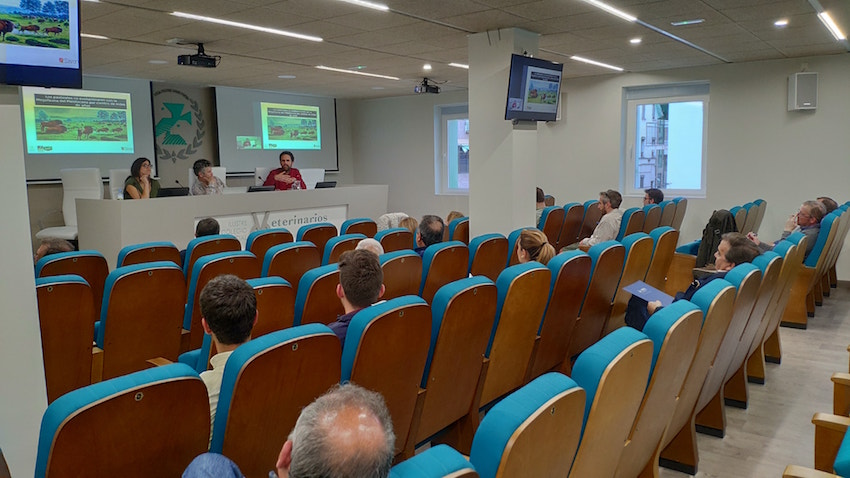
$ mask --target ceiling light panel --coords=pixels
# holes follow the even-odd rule
[[[171,15],[178,17],[218,24],[273,34],[315,42],[322,42],[323,38],[283,30],[265,27],[245,23],[210,17],[175,11]]]

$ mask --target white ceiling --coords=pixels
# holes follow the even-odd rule
[[[565,78],[606,74],[612,71],[569,59],[573,54],[638,72],[683,67],[831,54],[847,54],[850,44],[836,41],[816,17],[815,0],[710,0],[611,0],[607,3],[640,19],[632,24],[580,0],[385,0],[390,12],[375,11],[336,0],[105,0],[82,2],[82,33],[107,36],[108,40],[82,38],[83,72],[90,75],[127,77],[205,85],[218,85],[348,98],[361,98],[408,95],[424,75],[437,81],[445,91],[467,88],[467,70],[448,66],[449,62],[467,63],[467,34],[516,27],[540,34],[540,57],[564,63]],[[176,17],[174,10],[322,37],[325,41],[319,43]],[[174,38],[203,43],[207,54],[222,56],[216,69],[195,68],[176,65],[176,55],[194,53],[195,46],[168,44]],[[818,0],[846,33],[850,33],[850,0]],[[362,66],[364,72],[400,77],[400,81],[372,78],[315,69],[317,65],[346,69]],[[702,18],[702,24],[674,27],[670,22]],[[789,19],[788,27],[778,28],[772,24],[779,18]],[[694,46],[673,39],[657,31],[665,31]],[[628,41],[639,36],[643,42],[635,46]],[[426,62],[434,67],[429,73],[421,69]],[[294,75],[295,79],[280,79],[278,75]],[[151,60],[168,62],[152,65]]]

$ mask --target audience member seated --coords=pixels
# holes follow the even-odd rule
[[[348,327],[353,316],[360,310],[377,302],[384,293],[383,274],[377,255],[370,251],[361,249],[362,250],[347,251],[341,255],[338,265],[340,282],[337,286],[336,293],[342,303],[345,314],[337,317],[336,321],[329,324],[330,329],[337,335],[344,347]]]
[[[240,345],[250,340],[253,327],[257,319],[256,297],[253,288],[245,281],[233,275],[220,275],[209,282],[202,291],[199,300],[202,317],[201,323],[205,332],[211,336],[216,353],[210,360],[212,369],[201,373],[200,376],[208,390],[211,414],[211,427],[214,422],[225,365],[231,353]]]
[[[645,196],[643,202],[644,205],[657,204],[661,203],[664,199],[663,192],[658,189],[652,188],[645,190]]]
[[[34,263],[36,263],[43,257],[53,254],[65,252],[70,252],[75,250],[74,246],[66,240],[54,238],[44,238],[41,242],[34,255]]]
[[[543,210],[546,206],[545,205],[545,196],[544,192],[541,188],[537,187],[536,190],[536,214],[535,227],[538,227],[541,219]]]
[[[377,256],[384,254],[384,249],[380,242],[372,238],[368,238],[360,240],[354,250],[365,250],[373,252]]]
[[[151,177],[152,168],[151,163],[147,158],[141,157],[135,160],[131,166],[131,175],[126,178],[124,186],[124,199],[138,199],[157,198],[160,188],[159,182]]]
[[[451,211],[448,215],[445,222],[446,225],[450,224],[453,220],[464,217],[464,214],[458,211]]]
[[[790,216],[786,222],[780,240],[787,238],[792,233],[798,231],[802,232],[808,238],[804,255],[804,261],[813,249],[820,231],[820,222],[826,214],[826,207],[823,203],[814,200],[804,201],[797,213]],[[776,243],[763,243],[759,241],[757,234],[751,232],[746,236],[763,251],[772,250]]]
[[[561,250],[571,250],[578,249],[587,250],[594,245],[607,241],[615,239],[618,235],[622,220],[623,213],[619,208],[622,201],[622,196],[618,191],[609,189],[610,190],[600,192],[597,206],[604,214],[597,225],[590,237],[584,239],[578,243],[567,246]]]
[[[839,207],[838,206],[837,202],[833,199],[829,197],[819,197],[816,199],[825,206],[826,210],[826,215],[832,212]]]
[[[433,215],[425,215],[420,222],[419,227],[416,232],[415,242],[417,247],[413,250],[418,253],[420,257],[424,255],[425,250],[428,246],[442,242],[445,225],[440,217]]]
[[[399,221],[398,227],[408,229],[415,237],[419,224],[419,222],[414,218],[409,216]]]
[[[537,229],[526,229],[521,232],[519,240],[517,242],[517,255],[519,263],[525,263],[531,261],[536,261],[545,265],[556,255],[555,247],[548,243],[547,236],[541,231]]]
[[[675,295],[674,301],[691,299],[697,290],[714,280],[724,278],[727,272],[733,269],[736,265],[750,262],[762,252],[743,234],[735,232],[730,232],[723,235],[715,256],[715,273],[694,281],[686,290]],[[660,301],[648,302],[634,295],[628,303],[625,318],[625,324],[641,331],[651,315],[662,308]]]
[[[306,184],[303,180],[299,170],[292,166],[295,160],[294,153],[287,151],[282,151],[279,156],[279,159],[281,167],[270,172],[264,183],[264,186],[275,186],[275,190],[306,189]],[[297,182],[295,186],[292,185]]]
[[[391,418],[382,395],[348,383],[335,387],[303,409],[288,439],[283,445],[276,465],[278,478],[312,477],[339,478],[351,477],[368,478],[388,478],[394,454],[395,440]]]
[[[183,472],[182,478],[243,478],[244,476],[236,464],[228,458],[220,454],[216,453],[207,452],[196,457]]]
[[[200,220],[196,226],[195,234],[195,238],[212,235],[216,235],[220,233],[220,226],[216,219],[209,217]],[[181,264],[185,263],[186,248],[179,252]]]
[[[212,164],[207,159],[199,159],[193,163],[193,171],[197,178],[192,188],[192,195],[201,195],[222,194],[223,190],[225,186],[222,180],[213,175]]]
[[[381,231],[394,228],[401,227],[400,222],[405,218],[409,217],[406,213],[400,212],[395,212],[393,213],[387,213],[380,216],[378,218],[376,221],[378,229],[376,230]]]

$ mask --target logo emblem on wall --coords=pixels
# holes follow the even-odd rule
[[[156,155],[160,160],[170,160],[175,164],[178,159],[182,160],[189,159],[203,143],[203,139],[206,133],[205,128],[205,120],[198,102],[179,90],[171,89],[163,89],[153,94],[156,107],[155,141]]]

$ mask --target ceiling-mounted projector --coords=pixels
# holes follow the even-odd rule
[[[423,78],[422,82],[414,87],[414,92],[418,94],[440,94],[440,87],[429,83],[429,79],[427,78]]]
[[[177,60],[178,65],[181,65],[210,68],[215,68],[220,60],[221,56],[214,56],[206,55],[204,50],[203,43],[198,43],[198,53],[193,55],[178,55]]]

